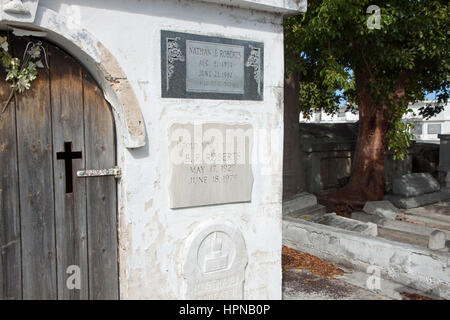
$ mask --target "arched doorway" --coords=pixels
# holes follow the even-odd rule
[[[44,43],[48,59],[49,68],[41,69],[30,90],[16,96],[4,113],[0,117],[0,299],[118,299],[119,293],[117,247],[117,209],[116,180],[111,176],[80,178],[76,175],[77,170],[113,168],[116,163],[116,148],[114,123],[110,108],[97,85],[79,63],[66,53],[50,43]],[[27,43],[37,39],[8,37],[14,56],[22,57]],[[1,69],[0,80],[0,101],[6,101],[10,89],[5,80],[5,72]]]

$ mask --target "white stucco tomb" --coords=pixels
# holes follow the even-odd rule
[[[19,36],[39,37],[55,44],[70,54],[91,73],[111,106],[115,122],[117,150],[117,163],[122,175],[117,181],[119,285],[120,299],[281,299],[281,244],[283,113],[283,16],[302,13],[306,10],[306,0],[132,0],[128,1],[50,0],[2,0],[0,10],[1,28]],[[233,136],[242,131],[246,142],[238,151]],[[180,132],[189,133],[190,141],[176,138]],[[178,153],[185,156],[181,162],[174,161]]]

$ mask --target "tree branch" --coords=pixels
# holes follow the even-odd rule
[[[362,57],[368,72],[369,72],[369,73],[371,80],[374,80],[374,76],[372,70],[372,69],[365,56],[364,50],[362,48],[361,50],[361,55]]]

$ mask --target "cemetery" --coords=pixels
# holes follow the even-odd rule
[[[367,92],[358,92],[362,117],[357,124],[299,124],[299,111],[315,99],[299,84],[327,72],[349,72],[336,66],[333,56],[315,57],[330,64],[324,72],[307,73],[321,62],[299,67],[298,61],[312,58],[317,49],[307,43],[296,48],[297,40],[324,41],[328,35],[319,36],[305,24],[322,4],[304,0],[132,0],[128,1],[46,0],[0,0],[0,247],[0,300],[260,300],[303,299],[301,289],[293,289],[302,275],[292,266],[288,271],[283,264],[283,250],[297,250],[313,261],[321,261],[339,277],[343,288],[350,284],[359,288],[352,298],[377,299],[378,294],[389,299],[401,299],[401,289],[436,299],[450,299],[450,134],[440,133],[440,146],[406,145],[387,145],[388,126],[401,120],[386,117],[384,107],[376,109]],[[214,310],[185,302],[183,314],[211,316]],[[236,306],[230,313],[265,314],[269,307]],[[366,280],[371,269],[380,273],[383,289],[366,287]],[[373,84],[366,77],[374,72],[352,72],[350,84],[357,80]],[[397,89],[388,99],[400,101]],[[331,53],[331,42],[325,43],[325,53]],[[358,85],[347,92],[356,92],[365,86]],[[326,94],[313,90],[322,99]],[[327,80],[341,77],[334,73]]]
[[[303,267],[302,261],[284,272],[283,299],[376,299],[402,299],[420,295],[425,299],[448,299],[450,292],[449,251],[450,247],[449,232],[450,199],[447,140],[449,131],[443,123],[448,106],[448,86],[444,84],[448,76],[448,38],[437,34],[442,30],[438,12],[448,11],[448,5],[432,9],[430,1],[375,4],[332,1],[309,1],[306,13],[301,17],[296,16],[285,20],[285,63],[289,66],[285,83],[283,189],[283,244],[298,253],[283,253],[283,260],[307,259],[310,254],[317,258],[314,268]],[[434,52],[417,51],[409,55],[406,50],[430,45],[429,40],[433,43]],[[326,269],[341,268],[339,273],[331,271],[325,276],[317,277],[319,265]],[[425,20],[434,31],[427,34],[427,40],[422,39],[424,30],[419,25]],[[436,81],[420,72],[421,68],[433,70]],[[424,122],[428,131],[422,136],[417,130]],[[368,13],[365,26],[361,14],[363,8]],[[427,14],[434,9],[433,19]],[[441,20],[447,27],[448,18]],[[400,22],[396,17],[406,17]],[[349,284],[357,286],[349,290]]]
[[[372,266],[379,268],[382,278],[429,295],[433,297],[450,299],[450,274],[449,270],[450,248],[450,190],[445,177],[440,184],[430,173],[408,173],[392,179],[392,194],[386,195],[382,201],[367,202],[361,212],[352,212],[349,217],[328,213],[325,206],[318,203],[315,195],[305,192],[301,193],[294,198],[283,203],[283,243],[287,246],[347,267],[351,270],[364,273]],[[450,152],[448,145],[444,142],[440,147],[440,161],[439,170],[446,174],[448,169],[447,156]],[[390,299],[401,299],[398,290],[391,291]],[[448,136],[440,136],[445,141]]]

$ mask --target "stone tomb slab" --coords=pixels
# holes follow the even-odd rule
[[[287,214],[304,209],[312,207],[316,205],[317,205],[317,199],[315,195],[306,192],[302,192],[302,193],[296,195],[293,199],[286,201],[283,202],[283,214]]]
[[[439,191],[440,189],[440,184],[431,174],[427,173],[412,173],[401,176],[402,177],[394,179],[392,184],[393,192],[394,194],[399,195],[406,197],[412,197]]]
[[[413,197],[405,197],[397,195],[386,195],[382,198],[391,202],[397,207],[404,209],[408,209],[415,208],[436,203],[440,201],[445,201],[450,199],[450,190],[444,189],[437,192],[435,192]]]
[[[244,299],[244,291],[245,269],[247,265],[247,252],[244,239],[240,231],[231,222],[225,221],[207,221],[196,228],[186,242],[184,254],[183,276],[186,282],[184,297],[186,299],[199,300],[240,300]]]
[[[375,215],[385,218],[393,220],[395,220],[398,214],[399,214],[399,210],[389,201],[386,200],[382,201],[367,201],[363,209],[364,212]]]
[[[241,124],[207,123],[200,124],[186,123],[173,123],[169,129],[169,192],[171,208],[181,208],[208,205],[251,201],[253,182],[253,176],[251,162],[251,156],[253,145],[253,130],[250,124]]]

